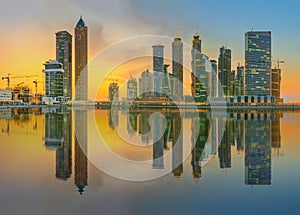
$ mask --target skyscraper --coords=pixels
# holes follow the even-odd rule
[[[62,64],[56,61],[48,61],[44,64],[45,68],[43,71],[45,74],[45,85],[46,89],[45,90],[45,96],[49,98],[56,98],[60,96],[63,96],[63,72],[64,74],[63,66]]]
[[[118,82],[112,82],[111,84],[110,82],[109,89],[109,100],[112,101],[118,101],[119,99],[119,87],[117,83]]]
[[[178,101],[182,101],[183,99],[183,43],[180,38],[179,35],[176,35],[175,39],[174,37],[174,42],[172,42],[172,72],[175,79],[174,83],[175,83],[174,89],[175,89],[173,94],[176,100]]]
[[[244,84],[245,86],[244,77],[244,66],[240,66],[240,64],[237,68],[237,72],[235,82],[236,87],[235,94],[237,96],[244,96]]]
[[[127,99],[130,100],[135,100],[137,97],[137,83],[136,79],[135,79],[131,77],[127,83]]]
[[[168,71],[168,67],[170,66],[165,64],[164,67],[163,80],[162,85],[163,83],[162,92],[163,94],[166,99],[168,98],[166,97],[171,95],[171,90],[174,90],[170,88],[172,87],[171,86],[170,77]]]
[[[88,76],[87,72],[88,52],[88,29],[85,23],[82,18],[81,16],[75,28],[75,100],[87,100],[88,98]]]
[[[205,55],[201,53],[201,41],[197,32],[194,36],[193,45],[192,52],[191,50],[192,58],[192,72],[191,76],[192,82],[191,89],[193,98],[194,97],[195,102],[206,102],[208,97],[210,95],[211,83],[211,79],[212,65],[209,60],[208,56]]]
[[[212,67],[211,82],[212,82],[211,85],[211,97],[217,97],[218,80],[218,75],[217,77],[218,72],[217,63],[215,60],[210,60]]]
[[[271,31],[252,31],[245,34],[245,90],[245,94],[249,96],[271,96],[271,74],[270,76],[271,70]]]
[[[278,102],[280,102],[281,92],[281,70],[280,68],[276,68],[271,70],[271,86],[272,88],[271,95],[274,96],[276,104]]]
[[[152,47],[153,49],[153,62],[154,80],[154,95],[156,96],[160,96],[162,93],[162,85],[164,62],[164,46],[160,45],[156,45]]]
[[[64,72],[63,77],[63,96],[68,97],[72,100],[72,35],[66,31],[60,31],[56,33],[56,61],[57,61],[63,65]]]
[[[153,94],[153,74],[147,70],[141,74],[141,78],[139,80],[139,97],[142,97],[140,98],[145,99],[147,97],[151,97]]]
[[[231,81],[231,50],[226,48],[224,46],[220,48],[220,52],[218,61],[218,74],[220,82],[221,85],[223,90],[224,96],[232,96]]]

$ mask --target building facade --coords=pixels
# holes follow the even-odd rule
[[[240,66],[240,64],[237,68],[237,71],[235,81],[235,95],[238,96],[244,96],[244,89],[245,85],[244,78],[245,69],[244,66]]]
[[[160,45],[156,45],[152,47],[153,49],[153,62],[154,80],[154,95],[156,96],[160,96],[162,93],[162,85],[164,62],[164,46]]]
[[[63,77],[63,96],[68,97],[69,97],[71,101],[72,97],[72,35],[66,31],[60,31],[56,33],[56,61],[57,61],[63,65],[64,72]]]
[[[208,97],[210,96],[211,84],[211,79],[212,65],[208,57],[208,56],[205,55],[201,53],[201,41],[197,32],[194,36],[193,45],[192,52],[191,50],[192,58],[192,72],[191,76],[192,82],[191,89],[193,98],[194,97],[195,102],[206,102]]]
[[[223,90],[224,96],[228,97],[234,95],[232,94],[231,75],[231,50],[223,46],[223,47],[220,48],[220,52],[218,62],[218,74],[219,80]]]
[[[127,83],[127,99],[130,100],[135,100],[137,97],[137,89],[138,91],[137,86],[138,88],[137,83],[136,79],[135,79],[131,77]]]
[[[116,82],[112,82],[111,84],[110,82],[109,89],[109,100],[112,101],[119,101],[119,87],[117,83]]]
[[[87,68],[88,58],[88,28],[82,18],[81,16],[75,28],[75,100],[87,100],[88,98],[88,72]]]
[[[142,99],[146,99],[144,98],[149,97],[153,96],[153,74],[147,70],[141,74],[141,78],[139,80],[139,97]]]
[[[271,35],[270,31],[253,31],[245,33],[245,93],[246,95],[263,96],[270,96],[271,94]]]
[[[183,43],[180,38],[177,34],[172,43],[172,73],[174,77],[174,85],[175,83],[174,89],[177,89],[173,91],[174,98],[178,101],[183,101]]]
[[[48,61],[44,64],[45,68],[43,71],[44,74],[45,72],[45,97],[52,98],[62,97],[63,95],[63,72],[64,74],[63,66],[62,64],[56,61]]]
[[[280,68],[276,68],[271,70],[271,95],[274,96],[275,100],[276,103],[281,102],[281,70]]]
[[[217,61],[213,60],[210,60],[212,68],[211,79],[211,97],[217,97],[218,95],[217,91],[218,87],[218,74],[217,76],[218,72]]]

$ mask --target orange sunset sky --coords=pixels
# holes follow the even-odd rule
[[[0,60],[0,74],[2,78],[11,72],[11,76],[28,75],[38,75],[38,80],[43,81],[42,73],[43,63],[49,59],[55,59],[55,33],[60,30],[67,30],[73,35],[75,25],[81,14],[89,28],[89,59],[91,60],[102,50],[112,44],[127,38],[144,35],[160,35],[172,37],[177,33],[181,36],[184,42],[190,45],[194,32],[199,32],[203,45],[203,52],[213,59],[217,60],[220,46],[226,45],[232,49],[233,70],[239,62],[244,63],[244,33],[252,29],[257,30],[272,30],[272,49],[273,61],[280,59],[286,61],[282,68],[282,96],[289,100],[300,100],[300,90],[298,86],[300,60],[299,55],[300,46],[299,42],[300,30],[295,28],[300,17],[297,12],[293,13],[297,3],[283,5],[274,8],[268,15],[262,14],[263,10],[257,12],[252,18],[248,16],[242,16],[240,9],[242,5],[236,1],[221,3],[213,11],[208,3],[201,3],[203,8],[208,9],[196,13],[192,0],[176,5],[176,1],[153,1],[147,3],[134,0],[113,0],[104,4],[99,1],[92,1],[86,2],[65,0],[61,1],[55,0],[50,2],[45,0],[39,1],[30,0],[25,2],[4,0],[3,7],[0,7],[1,27],[0,41],[1,45]],[[109,76],[109,80],[118,79],[120,84],[124,83],[131,74],[141,73],[147,68],[152,71],[152,59],[136,59],[117,67]],[[32,82],[37,78],[27,79],[12,79],[12,86],[24,82],[34,89]],[[104,83],[98,95],[98,99],[106,99],[108,83]],[[0,88],[6,88],[6,81],[0,80]],[[220,11],[226,11],[226,19],[220,15]],[[189,83],[189,74],[185,74],[185,83]],[[42,92],[41,83],[37,91]],[[244,10],[245,15],[251,11]],[[267,4],[266,0],[262,5]],[[153,44],[149,44],[150,49]]]

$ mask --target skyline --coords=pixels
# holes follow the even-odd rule
[[[93,58],[97,52],[113,43],[125,38],[145,34],[158,34],[173,37],[178,33],[182,38],[184,43],[191,44],[192,35],[198,31],[203,42],[203,52],[213,59],[217,59],[219,48],[225,44],[232,50],[233,70],[239,62],[244,63],[244,34],[254,26],[254,30],[271,30],[273,43],[273,60],[281,59],[287,62],[282,66],[282,95],[288,100],[299,100],[297,82],[297,69],[299,65],[296,52],[300,48],[295,39],[300,35],[300,31],[294,28],[298,14],[293,12],[296,7],[292,4],[272,5],[269,18],[260,13],[268,2],[260,3],[260,7],[255,12],[256,16],[251,18],[245,16],[240,19],[233,18],[242,14],[238,7],[242,4],[235,1],[226,1],[226,3],[217,3],[213,18],[208,9],[195,14],[192,0],[178,7],[176,1],[171,4],[164,2],[148,3],[137,1],[114,1],[104,5],[95,1],[88,4],[82,5],[77,1],[62,1],[61,8],[56,11],[55,3],[40,2],[34,5],[32,12],[24,10],[16,15],[7,14],[7,11],[18,11],[13,9],[15,1],[6,2],[1,10],[6,32],[0,36],[0,41],[6,41],[2,46],[4,51],[0,55],[3,60],[0,65],[1,76],[11,73],[15,76],[31,73],[38,74],[41,80],[42,63],[49,59],[55,59],[55,32],[62,30],[72,32],[78,18],[82,14],[89,27],[90,34],[89,41],[89,59]],[[225,11],[229,22],[234,22],[227,24],[221,21],[219,11]],[[197,3],[205,8],[213,3],[201,2]],[[127,68],[122,72],[129,77],[129,71],[134,69]],[[242,13],[247,14],[252,11],[246,8]],[[5,88],[5,82],[1,81],[0,88]],[[181,9],[183,16],[176,16]],[[54,16],[63,12],[64,16]],[[254,6],[257,1],[252,1]],[[114,13],[114,19],[110,16]],[[33,50],[29,54],[27,50]]]

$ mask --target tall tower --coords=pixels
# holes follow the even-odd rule
[[[88,29],[85,23],[82,18],[81,16],[75,28],[75,100],[87,100],[88,98],[88,76],[87,72],[88,52]]]
[[[217,97],[218,79],[217,74],[218,74],[217,61],[213,60],[210,60],[212,68],[211,81],[211,97]]]
[[[223,90],[224,96],[231,96],[233,95],[231,87],[231,50],[226,48],[224,46],[220,48],[219,60],[218,65],[218,74],[221,86],[222,86]]]
[[[271,94],[271,35],[271,31],[252,31],[245,34],[245,94],[248,96],[270,96]]]
[[[175,80],[175,85],[173,89],[171,90],[175,89],[175,91],[173,95],[175,96],[176,100],[181,101],[183,100],[183,43],[180,38],[177,34],[172,43],[172,72],[174,76]]]
[[[275,101],[276,103],[280,102],[281,94],[281,69],[279,68],[275,68],[270,71],[272,71],[271,74],[271,86],[272,88],[271,95],[275,97]]]
[[[197,32],[194,36],[194,38],[193,43],[192,41],[193,47],[191,52],[192,58],[192,71],[191,75],[192,83],[191,87],[192,95],[193,96],[195,101],[198,102],[206,102],[208,97],[210,95],[211,83],[211,79],[212,65],[208,57],[208,56],[205,55],[201,53],[201,40],[199,39],[199,35]]]
[[[154,46],[153,47],[153,62],[154,80],[154,95],[159,96],[162,94],[162,83],[164,63],[164,46],[160,45],[156,45]]]
[[[48,61],[44,64],[45,68],[42,72],[45,73],[45,80],[46,86],[45,93],[46,97],[52,97],[56,98],[62,96],[63,96],[63,72],[64,74],[63,66],[62,64],[56,61],[50,60],[52,61]]]
[[[63,79],[63,96],[68,97],[72,100],[72,35],[66,31],[60,31],[56,33],[56,61],[57,61],[63,65],[64,72]]]

